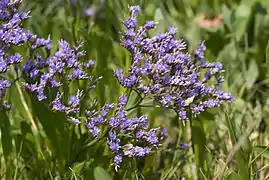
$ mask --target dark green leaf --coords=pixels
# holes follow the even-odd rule
[[[206,139],[203,128],[201,121],[194,119],[192,123],[192,141],[195,155],[195,159],[198,166],[197,169],[198,171],[201,168],[203,168],[203,164],[205,159],[205,154],[206,156],[205,149]]]
[[[11,127],[10,122],[8,116],[7,116],[5,111],[1,110],[0,111],[0,121],[1,135],[1,139],[2,147],[4,155],[4,156],[7,163],[10,159],[10,155],[12,151],[12,142]]]
[[[52,144],[51,148],[53,149],[55,154],[54,155],[60,160],[60,164],[63,166],[68,161],[71,148],[72,142],[71,143],[69,124],[67,120],[63,114],[54,113],[49,107],[42,102],[38,102],[36,99],[32,98],[32,102],[34,115],[38,118],[39,121],[42,125],[47,136]]]

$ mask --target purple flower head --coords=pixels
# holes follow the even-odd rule
[[[52,42],[50,38],[50,37],[49,35],[47,39],[39,38],[36,36],[32,36],[30,40],[34,43],[33,44],[31,47],[32,49],[36,49],[42,47],[44,47],[49,50],[52,48]]]
[[[155,26],[155,22],[153,21],[147,21],[145,25],[144,26],[145,29],[150,30],[148,29],[153,29]]]
[[[78,79],[76,80],[81,79],[86,79],[87,78],[87,74],[79,68],[77,68],[73,70],[73,74],[72,74],[74,79]]]
[[[132,157],[136,156],[141,157],[142,157],[150,153],[150,149],[148,147],[144,147],[134,146],[131,144],[126,144],[123,148],[124,150],[123,151],[125,156]]]
[[[86,65],[87,68],[91,68],[94,64],[94,61],[93,60],[89,60],[87,64]]]
[[[132,15],[133,16],[137,14],[141,9],[140,10],[140,6],[129,6],[129,10]]]
[[[5,96],[6,90],[7,88],[11,86],[11,84],[6,80],[2,79],[1,81],[0,79],[0,100]]]
[[[155,28],[157,23],[148,20],[143,26],[138,26],[136,19],[139,8],[135,7],[130,7],[130,16],[127,20],[123,22],[126,28],[122,33],[121,45],[129,51],[133,59],[128,71],[128,75],[124,74],[122,69],[115,70],[115,75],[121,85],[126,88],[131,88],[143,94],[152,98],[162,106],[176,111],[180,119],[184,120],[188,120],[187,112],[191,112],[196,115],[208,108],[218,107],[225,101],[230,102],[234,100],[230,93],[226,93],[218,90],[221,83],[225,80],[220,74],[224,72],[222,65],[220,62],[210,63],[204,60],[204,53],[206,49],[205,42],[201,41],[198,47],[193,53],[187,52],[187,46],[183,39],[176,39],[177,28],[170,26],[167,32],[150,37],[148,31]],[[206,101],[208,99],[213,99],[215,103]],[[215,86],[211,87],[212,83]],[[204,100],[207,103],[202,103]]]
[[[161,136],[165,137],[169,135],[168,134],[166,130],[167,129],[162,128],[161,131]]]
[[[135,29],[129,29],[125,31],[124,30],[124,35],[129,38],[133,37],[135,35],[134,30]]]
[[[124,107],[126,105],[127,101],[127,97],[125,95],[121,95],[123,96],[120,96],[119,101],[119,107]]]
[[[61,98],[63,94],[63,93],[58,92],[56,97],[54,101],[52,102],[53,108],[52,109],[56,111],[65,111],[67,107],[62,104],[61,102]]]
[[[189,147],[188,143],[185,142],[181,144],[181,148],[185,150],[189,148]]]
[[[155,144],[159,142],[157,141],[159,141],[157,136],[156,133],[157,129],[151,129],[150,131],[146,133],[144,137],[146,141],[152,144]]]
[[[81,57],[85,56],[85,51],[81,50],[82,45],[83,47],[83,42],[79,42],[77,46],[71,46],[68,42],[64,40],[60,40],[58,43],[59,47],[57,51],[51,56],[44,58],[40,55],[38,53],[34,53],[34,56],[32,60],[27,60],[25,65],[23,67],[23,73],[31,79],[31,83],[27,82],[22,86],[33,92],[35,92],[39,101],[42,101],[47,98],[46,91],[51,88],[57,89],[58,93],[54,100],[51,104],[54,111],[60,111],[65,113],[68,120],[74,124],[78,125],[80,122],[77,116],[79,112],[82,98],[82,91],[78,90],[76,95],[69,95],[69,101],[65,103],[62,99],[62,96],[69,83],[72,83],[72,81],[83,80],[91,82],[93,81],[93,78],[89,76],[86,72],[87,68],[93,67],[93,61],[89,60],[87,64],[80,62]],[[36,36],[32,36],[30,40],[32,42],[36,42],[35,47],[32,47],[34,51],[37,48],[44,47],[48,52],[51,48],[50,42],[50,37],[46,40],[39,38]],[[91,131],[94,136],[97,136],[100,130],[95,126],[89,126]],[[12,58],[14,62],[20,62],[18,55],[16,61]],[[12,62],[11,60],[8,62]],[[64,86],[64,88],[60,87]]]
[[[7,71],[7,64],[2,57],[1,59],[0,57],[0,73],[3,73]]]
[[[101,108],[100,113],[103,118],[105,118],[110,110],[114,107],[114,104],[106,104]]]
[[[198,60],[204,59],[204,51],[206,50],[206,46],[204,45],[204,41],[202,41],[199,46],[197,50],[195,50],[195,53],[194,53],[196,57],[197,61]]]
[[[100,131],[100,129],[99,128],[95,126],[90,123],[86,124],[86,125],[90,132],[94,137],[97,137],[99,135]]]
[[[115,134],[112,132],[109,133],[109,138],[107,138],[107,144],[108,144],[110,149],[113,153],[117,153],[119,151],[120,147],[119,142],[120,144],[120,139],[117,138],[116,134]]]
[[[77,94],[75,95],[77,96],[70,96],[70,101],[69,99],[68,105],[71,106],[71,105],[74,106],[78,106],[80,101],[80,99],[82,95],[83,92],[78,90]]]
[[[9,65],[13,64],[17,64],[21,62],[22,62],[22,56],[20,54],[16,53],[16,54],[10,56],[6,58],[6,63]]]
[[[117,127],[120,123],[120,119],[114,117],[111,117],[110,121],[109,119],[109,125],[112,127]]]
[[[141,129],[140,128],[136,134],[136,138],[138,138],[139,139],[140,137],[141,139],[144,134],[144,130]]]
[[[114,162],[115,163],[111,164],[115,166],[115,170],[116,172],[119,170],[120,166],[121,162],[122,164],[123,155],[121,154],[117,154],[114,158]]]
[[[102,134],[106,137],[106,141],[109,148],[115,159],[113,165],[118,172],[120,165],[124,156],[131,157],[143,157],[151,152],[151,150],[160,147],[162,141],[167,134],[165,130],[158,128],[150,129],[148,126],[148,121],[147,116],[144,115],[139,117],[129,117],[127,112],[124,108],[127,102],[127,98],[125,94],[124,94],[119,97],[117,105],[111,104],[106,104],[98,111],[92,111],[86,110],[87,121],[86,125],[89,131],[94,138]],[[107,131],[102,132],[103,126],[106,126]],[[120,157],[117,156],[120,155]]]

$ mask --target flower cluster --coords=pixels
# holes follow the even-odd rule
[[[46,88],[50,88],[58,90],[56,97],[52,102],[52,109],[56,111],[65,112],[70,121],[75,124],[79,124],[80,122],[74,115],[79,114],[79,108],[81,99],[83,95],[83,91],[80,90],[79,87],[76,95],[71,95],[67,106],[62,103],[62,99],[64,88],[65,88],[74,81],[83,80],[88,80],[91,82],[93,78],[87,74],[87,70],[93,66],[94,62],[90,60],[86,63],[78,61],[85,55],[85,51],[79,49],[84,45],[81,41],[76,47],[71,47],[70,44],[63,40],[60,40],[58,44],[59,44],[59,50],[54,53],[54,56],[48,57],[45,59],[36,53],[33,57],[33,60],[27,60],[27,63],[23,67],[23,71],[26,76],[30,79],[30,82],[24,83],[23,86],[32,92],[36,93],[39,101],[42,101],[48,98],[45,94]],[[63,89],[61,92],[61,88]]]
[[[222,66],[219,62],[211,63],[204,60],[204,52],[206,48],[202,41],[193,56],[186,52],[186,45],[183,40],[175,40],[176,28],[170,27],[168,32],[149,38],[147,32],[156,26],[155,22],[149,21],[143,26],[137,27],[137,15],[140,10],[139,6],[130,6],[131,17],[122,23],[128,28],[122,32],[122,44],[132,55],[132,64],[129,70],[129,75],[125,76],[122,69],[115,70],[115,75],[122,86],[134,89],[138,92],[153,97],[155,101],[165,107],[174,109],[182,120],[188,120],[187,113],[189,111],[196,115],[208,108],[220,106],[223,101],[233,101],[232,95],[220,89],[219,85],[223,83]],[[87,73],[94,64],[92,60],[85,60],[86,52],[82,49],[83,43],[79,41],[75,47],[63,40],[58,41],[58,50],[51,56],[52,43],[50,39],[42,39],[21,27],[23,20],[29,17],[29,13],[18,12],[17,7],[22,0],[0,0],[0,20],[1,24],[0,33],[0,105],[7,109],[11,108],[5,99],[7,89],[13,84],[9,78],[14,74],[18,75],[14,81],[20,79],[20,73],[24,79],[22,86],[31,93],[35,94],[38,101],[44,101],[50,104],[52,111],[63,112],[69,121],[77,125],[81,123],[79,116],[82,110],[80,108],[84,98],[99,78],[95,80]],[[139,117],[129,117],[126,109],[127,97],[123,94],[119,99],[117,104],[106,104],[99,110],[86,110],[86,126],[93,137],[98,138],[105,136],[107,144],[114,157],[113,165],[117,171],[123,161],[123,157],[143,157],[161,146],[161,142],[168,133],[162,128],[149,128],[147,116],[143,115]],[[26,44],[30,50],[28,54],[11,53],[10,49]],[[82,84],[88,86],[84,92],[80,86],[81,80],[85,80]],[[183,148],[188,148],[188,144],[184,144]],[[27,57],[23,65],[23,57]],[[77,94],[69,93],[74,92],[74,87]],[[13,72],[7,74],[9,70]]]
[[[48,39],[43,39],[23,28],[22,27],[22,21],[29,18],[29,13],[19,12],[17,8],[21,1],[22,0],[16,0],[12,1],[8,0],[0,0],[0,21],[2,22],[0,32],[0,83],[0,103],[6,108],[10,108],[5,99],[4,99],[7,89],[13,84],[7,78],[8,76],[6,72],[13,66],[13,71],[17,73],[16,81],[20,78],[18,76],[22,70],[23,76],[26,80],[22,85],[27,89],[37,94],[37,100],[42,101],[48,99],[48,89],[55,89],[58,93],[50,94],[50,102],[53,110],[65,112],[69,120],[77,125],[79,122],[75,115],[79,113],[80,102],[84,92],[78,88],[77,94],[69,96],[69,101],[63,102],[62,95],[69,88],[68,85],[75,81],[87,79],[91,82],[93,78],[87,74],[88,70],[94,63],[91,59],[86,63],[79,61],[86,54],[84,50],[80,50],[84,43],[79,42],[77,46],[71,47],[70,44],[63,40],[59,40],[59,50],[55,52],[53,56],[44,56],[44,52],[41,56],[42,51],[47,53],[45,54],[51,54],[52,43],[49,35]],[[26,63],[22,65],[23,59],[19,53],[12,54],[8,51],[17,46],[21,46],[25,44],[31,50],[27,57]]]
[[[119,99],[119,101],[112,116],[108,116],[109,111],[116,105],[112,104],[107,104],[103,106],[100,112],[87,112],[88,119],[87,126],[89,130],[94,137],[98,137],[100,134],[100,126],[104,125],[108,126],[107,143],[111,151],[114,155],[114,160],[113,164],[117,172],[119,168],[121,163],[124,156],[131,157],[137,156],[138,157],[142,157],[150,153],[152,149],[157,148],[161,145],[160,142],[167,134],[165,129],[157,128],[149,129],[148,125],[148,121],[146,116],[127,118],[127,112],[124,108],[127,102],[127,99],[125,95],[122,95]]]
[[[29,17],[28,13],[24,12],[18,12],[17,6],[21,3],[21,0],[16,0],[12,1],[6,0],[0,0],[0,22],[1,26],[0,31],[0,77],[1,75],[0,84],[0,104],[2,104],[2,107],[8,109],[10,108],[10,104],[9,106],[4,98],[7,90],[11,86],[12,82],[8,81],[6,72],[10,70],[13,66],[17,70],[19,65],[22,61],[22,56],[18,53],[9,53],[9,50],[17,46],[20,46],[27,43],[31,45],[33,49],[44,46],[50,47],[51,43],[49,39],[47,40],[40,38],[21,27],[23,21]]]
[[[37,93],[38,100],[41,101],[47,98],[44,94],[45,87],[49,86],[53,88],[58,88],[62,86],[64,81],[68,81],[85,79],[89,78],[87,74],[83,69],[84,67],[89,68],[93,65],[93,61],[91,60],[87,63],[81,63],[77,60],[81,57],[85,55],[85,52],[79,50],[83,43],[80,43],[79,46],[72,48],[70,46],[66,41],[60,39],[59,44],[59,51],[55,52],[53,57],[49,57],[44,60],[40,55],[36,54],[34,56],[34,60],[27,60],[27,63],[23,66],[23,70],[24,74],[30,78],[30,79],[35,80],[40,76],[40,81],[33,84],[29,83],[25,83],[24,86],[32,91]],[[48,69],[48,73],[41,73],[42,69]]]
[[[187,112],[191,112],[195,115],[199,114],[207,108],[219,107],[223,101],[233,101],[234,99],[231,94],[223,91],[219,86],[224,81],[224,77],[220,75],[223,71],[222,64],[218,62],[210,63],[204,60],[204,52],[206,49],[204,42],[201,42],[199,46],[192,55],[186,51],[186,43],[182,40],[177,40],[175,36],[177,29],[171,26],[166,33],[160,33],[152,38],[148,36],[148,31],[156,27],[156,23],[152,21],[148,21],[142,26],[137,27],[136,17],[140,9],[138,5],[129,7],[131,17],[122,22],[127,29],[122,31],[122,40],[121,44],[131,53],[132,63],[129,69],[129,75],[125,76],[122,69],[115,70],[115,75],[121,85],[127,88],[135,89],[148,96],[151,95],[161,106],[173,109],[176,111],[180,119],[184,120],[188,120]]]

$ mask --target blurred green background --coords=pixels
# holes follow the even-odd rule
[[[224,64],[225,76],[224,90],[231,92],[236,99],[235,103],[223,105],[221,109],[213,109],[203,113],[198,119],[194,120],[192,128],[189,124],[184,126],[169,110],[144,108],[136,110],[132,113],[147,113],[152,126],[163,125],[168,131],[169,135],[162,148],[153,155],[143,159],[129,160],[136,163],[125,163],[117,175],[110,166],[111,157],[101,142],[93,147],[84,147],[84,143],[91,140],[89,133],[84,132],[80,136],[72,126],[66,125],[67,130],[60,130],[54,133],[52,128],[36,121],[39,131],[34,131],[29,113],[24,109],[19,112],[12,112],[14,117],[8,124],[6,130],[1,132],[5,137],[1,144],[8,144],[8,152],[0,151],[0,177],[4,179],[94,179],[98,180],[115,179],[240,179],[269,179],[269,88],[269,0],[69,0],[24,0],[20,10],[30,10],[31,18],[24,23],[25,27],[42,37],[47,37],[50,33],[55,51],[57,47],[58,40],[62,38],[73,44],[80,39],[84,40],[88,57],[95,60],[95,66],[93,73],[95,77],[103,76],[92,95],[101,104],[115,102],[120,95],[127,91],[118,84],[116,78],[112,75],[114,69],[121,67],[127,70],[131,62],[128,52],[120,46],[120,37],[119,32],[123,27],[120,21],[128,16],[128,5],[140,5],[142,10],[139,15],[140,26],[147,20],[159,21],[157,28],[151,32],[152,36],[160,32],[164,32],[171,24],[179,29],[176,37],[185,39],[189,50],[194,50],[200,41],[204,40],[207,47],[205,58],[209,61],[219,61]],[[22,89],[16,88],[13,93],[18,94],[18,106],[24,100]],[[189,142],[190,148],[184,151],[179,148],[182,142]],[[3,159],[8,156],[9,162]],[[59,120],[53,116],[55,122]]]

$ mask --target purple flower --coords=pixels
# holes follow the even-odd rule
[[[52,109],[56,111],[65,111],[67,107],[62,104],[61,102],[61,98],[63,94],[64,93],[60,93],[58,92],[56,97],[54,101],[52,102],[53,108]]]
[[[3,73],[7,71],[7,65],[5,61],[4,62],[3,58],[0,58],[0,73]]]
[[[225,101],[230,102],[234,100],[230,93],[226,93],[218,90],[220,85],[225,79],[219,74],[225,71],[222,70],[222,64],[218,62],[213,63],[209,63],[204,60],[204,52],[206,49],[205,42],[201,41],[197,49],[192,53],[187,52],[187,47],[185,42],[181,39],[177,40],[175,36],[177,32],[177,28],[171,26],[166,33],[160,33],[154,37],[150,37],[147,32],[155,27],[157,23],[148,20],[143,26],[138,26],[136,20],[139,8],[135,7],[129,7],[130,16],[127,20],[123,22],[126,28],[122,33],[121,45],[129,51],[133,59],[128,71],[128,75],[124,74],[122,69],[118,69],[114,73],[120,84],[124,87],[134,89],[144,95],[152,98],[162,106],[176,111],[180,119],[184,120],[188,120],[187,111],[190,111],[196,115],[208,108],[218,107]],[[205,100],[212,99],[218,101],[214,103]],[[203,70],[208,68],[208,71]],[[214,86],[210,87],[212,83]],[[201,103],[205,101],[207,103]]]
[[[157,129],[151,129],[150,131],[145,134],[144,139],[148,142],[152,144],[155,144],[159,142],[157,141],[159,141],[157,136],[156,133]]]
[[[196,49],[194,53],[197,60],[205,59],[204,58],[204,51],[206,50],[206,46],[204,45],[204,41],[202,41],[199,46],[197,50]]]
[[[138,138],[138,139],[142,137],[144,134],[144,130],[141,129],[140,128],[136,134],[136,138]]]
[[[34,43],[32,44],[31,48],[33,49],[36,49],[42,47],[44,47],[49,50],[52,48],[52,42],[50,38],[50,36],[48,36],[48,39],[46,39],[40,38],[35,35],[36,36],[32,36],[30,40]]]
[[[117,127],[119,125],[120,121],[120,119],[114,117],[110,117],[112,118],[109,120],[109,125],[112,127]]]
[[[70,101],[69,99],[68,105],[71,106],[71,105],[74,106],[78,106],[80,101],[80,99],[82,95],[82,91],[79,91],[79,89],[76,96],[70,96]]]
[[[110,109],[112,109],[114,106],[114,104],[106,104],[101,108],[100,113],[103,118],[105,118],[106,117]]]
[[[164,137],[168,136],[168,134],[165,128],[161,128],[161,136]]]
[[[125,106],[127,101],[127,97],[125,95],[121,95],[123,96],[120,96],[119,101],[119,107],[121,107]]]
[[[21,62],[22,62],[22,56],[20,54],[16,53],[16,54],[10,56],[6,58],[6,63],[9,65],[13,64],[17,64]]]
[[[11,86],[11,84],[6,80],[2,79],[1,81],[0,79],[0,100],[3,100],[1,99],[5,96],[6,90],[7,88]]]
[[[75,68],[77,69],[74,69],[72,74],[74,79],[86,79],[87,78],[87,74],[79,68]]]
[[[100,129],[96,126],[93,124],[95,123],[89,122],[86,124],[86,126],[91,134],[93,135],[91,136],[97,137],[99,135],[100,131]]]
[[[107,139],[107,143],[109,146],[110,150],[114,153],[118,152],[120,148],[119,142],[120,144],[120,139],[119,139],[115,136],[117,135],[112,132],[109,133],[109,138]]]
[[[94,61],[93,60],[89,60],[87,64],[86,65],[87,68],[91,68],[94,64]]]
[[[181,144],[181,148],[185,150],[189,148],[189,147],[188,143],[185,142]]]
[[[109,117],[109,111],[111,111],[115,104],[106,104],[97,112],[86,110],[87,121],[86,125],[92,135],[96,138],[101,132],[101,126],[105,126],[109,129],[109,133],[103,132],[107,136],[106,140],[110,150],[114,154],[114,158],[117,159],[120,153],[119,161],[114,161],[113,165],[117,172],[122,162],[123,156],[132,157],[143,157],[151,152],[151,149],[158,148],[161,144],[161,142],[167,134],[165,130],[160,128],[150,129],[148,127],[148,121],[147,116],[144,115],[139,117],[128,117],[127,112],[124,108],[128,100],[125,94],[122,94],[119,98],[112,115]],[[145,146],[141,146],[142,143]],[[135,144],[139,144],[139,146]]]
[[[151,29],[155,27],[155,22],[153,21],[147,21],[145,25],[144,24],[144,28],[148,29],[147,30]]]
[[[114,158],[114,164],[112,164],[116,167],[115,168],[116,173],[119,169],[120,167],[120,165],[122,162],[123,155],[121,154],[117,154]]]
[[[144,147],[134,146],[131,144],[126,144],[123,148],[124,150],[123,151],[125,156],[132,157],[136,156],[141,157],[142,157],[150,153],[150,149],[148,147]]]

